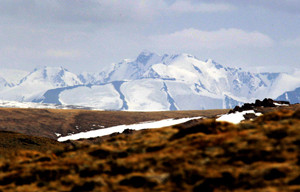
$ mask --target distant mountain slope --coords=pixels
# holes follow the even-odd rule
[[[110,110],[140,110],[144,111],[167,110],[211,109],[216,108],[230,108],[248,102],[252,102],[256,99],[271,98],[276,98],[285,92],[294,90],[300,86],[300,72],[296,71],[294,74],[278,73],[253,73],[244,71],[240,68],[233,68],[221,65],[210,59],[203,62],[190,54],[160,55],[150,52],[144,51],[138,55],[137,59],[125,59],[118,63],[112,65],[110,69],[92,73],[83,72],[82,74],[76,75],[61,67],[60,68],[46,67],[36,69],[21,79],[18,84],[11,83],[4,78],[0,80],[0,99],[7,100],[37,102],[70,105],[77,105]]]
[[[298,87],[298,88],[292,91],[289,91],[284,93],[278,97],[277,96],[277,100],[289,101],[294,104],[295,103],[300,103],[300,87]]]
[[[7,100],[24,101],[39,101],[47,90],[62,87],[72,86],[82,84],[82,83],[76,74],[74,74],[61,67],[45,67],[41,68],[38,68],[33,71],[20,80],[19,84],[3,90],[0,92],[1,96],[1,99]]]
[[[29,74],[29,72],[27,71],[11,69],[1,69],[0,72],[0,77],[4,79],[5,79],[6,82],[11,86],[13,86],[19,84],[20,80]]]
[[[11,87],[12,85],[7,82],[4,78],[0,77],[0,90],[7,88],[7,87]]]
[[[279,90],[273,89],[280,84],[284,84],[280,80],[300,79],[286,74],[274,73],[254,73],[246,72],[241,69],[226,67],[217,63],[212,60],[202,61],[193,56],[188,54],[168,55],[167,54],[160,56],[154,53],[148,52],[142,52],[136,59],[132,60],[127,59],[114,65],[110,70],[97,75],[97,77],[93,78],[87,74],[83,74],[92,81],[86,83],[91,84],[95,83],[95,79],[98,79],[97,90],[101,89],[105,90],[106,85],[115,82],[121,82],[119,89],[113,90],[120,94],[115,96],[115,100],[122,99],[123,103],[122,107],[111,108],[121,110],[174,110],[197,109],[228,108],[243,104],[245,102],[253,101],[258,98],[261,99],[268,97],[269,93],[275,94],[280,92],[284,93],[285,87],[281,86]],[[64,96],[64,103],[76,104],[78,101],[82,105],[95,106],[106,105],[105,109],[110,105],[105,98],[101,99],[101,95],[89,94],[89,100],[81,100],[76,99],[76,103],[73,98]],[[101,104],[88,101],[90,100],[101,101]],[[96,87],[89,87],[89,89],[96,89]],[[81,92],[73,90],[72,92],[76,93]],[[81,90],[83,88],[73,88]],[[62,95],[66,95],[63,90]],[[291,87],[295,86],[292,83]]]

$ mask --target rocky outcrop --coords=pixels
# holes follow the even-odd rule
[[[242,107],[238,106],[234,107],[235,108],[228,113],[240,112],[248,110],[252,110],[263,107],[274,107],[282,105],[287,105],[291,104],[287,101],[275,101],[269,98],[265,98],[265,99],[261,101],[262,100],[256,100],[255,103],[246,103],[241,106]]]

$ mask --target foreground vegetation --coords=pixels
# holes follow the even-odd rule
[[[20,150],[11,157],[7,158],[0,158],[0,191],[207,191],[300,191],[300,113],[299,106],[291,110],[283,109],[270,112],[258,118],[254,121],[247,121],[237,125],[221,122],[217,122],[213,119],[195,120],[180,125],[158,129],[133,132],[129,130],[122,134],[116,134],[103,138],[64,143],[47,151],[43,150]]]

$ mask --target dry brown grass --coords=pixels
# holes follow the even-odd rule
[[[43,137],[38,137],[26,135],[19,133],[4,131],[0,131],[0,157],[13,157],[17,156],[20,151],[23,150],[33,150],[37,151],[46,152],[50,150],[62,150],[66,145],[67,144],[60,143],[55,140]]]
[[[93,129],[97,129],[101,128],[100,126],[108,127],[123,124],[131,124],[139,122],[154,120],[159,120],[169,118],[178,118],[200,116],[212,117],[218,114],[226,113],[229,110],[214,110],[192,111],[177,111],[155,112],[133,112],[111,111],[100,111],[78,110],[69,110],[47,109],[26,109],[4,108],[0,108],[0,130],[17,132],[35,136],[41,136],[56,139],[57,137],[54,133],[60,133],[65,136],[69,133],[76,133]]]
[[[43,152],[27,151],[18,153],[13,159],[0,159],[0,191],[119,191],[245,191],[300,191],[300,111],[284,111],[275,111],[259,118],[255,122],[249,121],[236,125],[220,122],[216,122],[212,119],[200,120],[195,120],[177,126],[151,130],[144,130],[126,134],[117,134],[92,145],[87,143],[69,145],[63,150],[57,150],[50,152]]]

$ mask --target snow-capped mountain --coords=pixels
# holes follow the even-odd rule
[[[72,86],[82,84],[81,80],[79,79],[77,75],[70,72],[66,69],[62,67],[43,67],[41,68],[37,68],[29,74],[22,79],[21,80],[19,84],[20,85],[30,84],[35,83],[41,83],[46,84],[51,87],[61,87]]]
[[[24,78],[25,76],[29,74],[29,72],[27,71],[11,69],[1,69],[0,72],[0,78],[5,80],[9,87],[15,86],[15,85],[19,84],[20,80]]]
[[[65,87],[77,85],[83,84],[82,83],[76,74],[74,74],[61,67],[43,67],[41,68],[37,68],[20,80],[20,82],[16,85],[0,91],[1,99],[7,100],[22,101],[35,101],[41,99],[42,96],[47,90],[61,87]]]
[[[167,55],[159,55],[145,51],[138,55],[137,59],[126,59],[118,63],[112,65],[110,69],[104,70],[97,73],[83,73],[79,75],[74,74],[63,68],[56,68],[46,67],[35,70],[22,79],[19,84],[3,89],[0,93],[0,99],[23,101],[29,101],[70,105],[77,105],[110,110],[176,110],[199,109],[230,108],[248,102],[252,102],[256,99],[262,99],[266,97],[275,98],[287,91],[291,91],[300,86],[300,77],[295,71],[295,74],[273,73],[255,73],[247,72],[237,68],[231,68],[217,63],[210,59],[205,61],[202,61],[191,55],[187,54]]]
[[[243,71],[240,69],[225,67],[217,63],[210,59],[204,62],[189,54],[167,55],[160,56],[154,53],[147,52],[143,52],[134,60],[124,60],[117,64],[115,64],[111,70],[102,74],[108,74],[103,77],[103,82],[106,83],[116,81],[126,81],[144,79],[157,79],[181,82],[194,86],[193,89],[197,92],[220,95],[226,92],[232,93],[234,95],[241,97],[251,98],[255,94],[259,95],[260,90],[270,86],[274,80],[278,77],[278,73],[266,73],[256,74]]]

